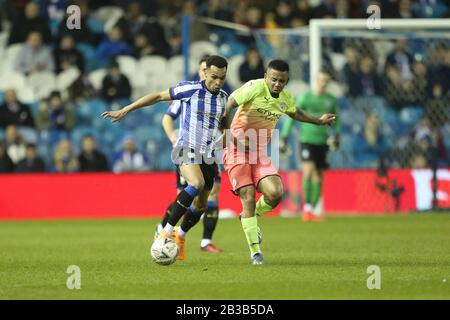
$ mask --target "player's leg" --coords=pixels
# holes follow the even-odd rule
[[[278,170],[273,166],[271,161],[269,157],[265,154],[261,154],[259,158],[260,158],[260,163],[253,165],[253,175],[256,182],[257,180],[257,191],[261,192],[263,196],[261,196],[256,204],[256,215],[259,217],[271,211],[279,204],[281,200],[283,195],[283,191],[281,179],[278,174]]]
[[[243,209],[241,216],[241,222],[243,230],[245,234],[250,251],[251,256],[253,264],[263,264],[264,262],[261,251],[259,243],[258,234],[258,227],[257,218],[255,215],[255,209],[256,201],[255,203],[256,191],[254,185],[249,185],[241,188],[237,191],[241,201]]]
[[[259,181],[258,186],[258,191],[262,193],[262,195],[258,201],[256,205],[256,212],[257,216],[261,216],[271,211],[281,202],[283,194],[283,188],[281,178],[277,175],[269,175],[271,176],[266,176]]]
[[[313,161],[307,160],[309,161],[302,161],[303,177],[303,193],[304,199],[303,214],[303,218],[305,221],[309,221],[311,217],[314,206],[313,205],[313,175],[317,170],[316,165]]]
[[[164,228],[163,236],[168,237],[172,235],[173,229],[174,227],[190,207],[195,197],[204,189],[205,181],[199,164],[181,164],[180,167],[180,173],[185,179],[187,183],[187,187],[182,190],[178,195],[174,203],[168,222]]]
[[[204,180],[204,188],[194,200],[191,207],[188,209],[180,226],[177,231],[176,236],[176,241],[179,248],[179,260],[184,260],[185,253],[184,255],[185,240],[186,234],[193,226],[197,224],[201,217],[206,211],[208,207],[208,197],[212,188],[214,183],[214,179],[216,172],[216,165],[201,164],[200,167],[201,173]]]
[[[218,248],[213,245],[212,241],[212,237],[214,232],[216,228],[219,217],[218,201],[221,183],[220,181],[220,177],[219,175],[215,177],[214,185],[208,198],[208,208],[203,217],[203,236],[200,245],[202,251],[206,252],[219,253],[224,250]]]
[[[318,202],[321,196],[322,191],[323,179],[323,171],[328,167],[327,158],[328,146],[324,145],[325,146],[317,146],[315,153],[315,164],[316,166],[312,173],[311,182],[312,180],[311,204],[313,208],[316,208]],[[315,214],[314,209],[312,212],[313,216],[313,220],[318,221],[320,220],[320,215]],[[315,218],[318,217],[319,219]]]
[[[156,236],[160,234],[169,220],[172,210],[174,202],[171,202],[167,208],[162,220],[161,221],[157,226],[157,229],[155,235]],[[182,190],[187,187],[187,185],[186,180],[182,177],[180,173],[179,167],[180,166],[176,165],[176,179],[177,197],[181,190]]]

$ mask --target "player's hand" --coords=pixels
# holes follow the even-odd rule
[[[112,120],[112,122],[116,122],[122,120],[120,119],[124,118],[127,113],[124,109],[126,108],[122,108],[122,109],[115,111],[107,111],[102,113],[103,120],[104,119],[111,118]]]
[[[335,121],[336,117],[336,115],[332,114],[323,114],[319,119],[320,124],[323,125],[333,125]]]

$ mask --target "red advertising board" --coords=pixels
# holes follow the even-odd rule
[[[45,174],[21,175],[0,175],[0,219],[40,219],[158,217],[162,215],[168,204],[175,198],[175,175],[169,171],[164,173],[126,174]],[[381,190],[374,170],[330,170],[324,175],[323,196],[323,210],[328,214],[376,214],[393,213],[395,208],[394,198],[386,192]],[[399,208],[401,212],[430,208],[432,199],[432,174],[430,170],[390,170],[389,181],[404,189],[399,199]],[[301,172],[285,172],[281,174],[285,190],[285,201],[271,214],[277,214],[281,208],[296,210],[301,210]],[[223,183],[219,201],[220,208],[240,212],[241,206],[239,199],[231,193],[231,186],[225,173],[222,178]],[[440,206],[450,208],[450,169],[441,169],[438,173],[438,198]]]

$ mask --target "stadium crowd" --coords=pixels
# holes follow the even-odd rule
[[[180,17],[186,15],[207,17],[237,23],[256,29],[296,28],[306,26],[311,18],[365,18],[367,5],[374,4],[380,5],[383,18],[441,18],[450,16],[450,0],[437,0],[433,1],[411,0],[390,1],[340,0],[255,1],[245,0],[174,1],[150,0],[141,1],[105,0],[93,1],[37,0],[0,0],[0,31],[4,36],[4,43],[0,42],[0,56],[17,44],[14,55],[0,63],[0,72],[15,72],[30,80],[43,73],[52,73],[56,78],[77,69],[76,76],[70,84],[59,90],[54,87],[43,96],[36,95],[21,102],[17,87],[0,85],[0,172],[71,172],[104,171],[124,172],[154,170],[170,170],[170,144],[163,135],[159,122],[167,106],[163,104],[148,110],[142,110],[122,123],[113,125],[98,118],[102,111],[117,107],[150,90],[143,85],[138,91],[134,74],[125,71],[126,55],[137,61],[156,56],[171,61],[180,56],[182,43]],[[345,42],[340,49],[345,57],[345,63],[341,71],[330,65],[329,71],[334,80],[345,84],[346,94],[341,100],[343,117],[353,119],[355,109],[362,115],[359,130],[348,129],[342,146],[347,155],[335,163],[335,167],[374,167],[381,156],[392,154],[399,166],[421,168],[430,166],[431,147],[436,149],[440,165],[448,165],[450,146],[448,132],[450,92],[450,48],[447,43],[432,47],[434,51],[417,55],[405,39],[399,39],[387,57],[381,72],[373,49],[365,42]],[[226,30],[232,48],[225,56],[243,55],[236,72],[239,84],[264,75],[264,61],[252,34]],[[220,34],[217,27],[194,21],[191,27],[191,42],[212,41],[211,34]],[[66,25],[67,16],[66,7],[75,3],[81,10],[81,28],[69,30]],[[392,123],[393,134],[406,137],[401,148],[395,147],[382,126],[391,116],[395,118]],[[380,112],[366,108],[383,104]],[[236,85],[228,85],[228,91],[236,89]]]

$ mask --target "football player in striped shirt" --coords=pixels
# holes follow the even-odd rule
[[[117,111],[108,111],[101,114],[105,118],[111,118],[113,122],[119,121],[129,113],[137,109],[163,101],[180,100],[182,105],[182,117],[180,134],[172,153],[172,161],[179,165],[181,174],[186,180],[188,185],[177,196],[168,222],[159,236],[165,238],[171,237],[174,232],[174,228],[180,219],[185,216],[180,226],[175,232],[175,240],[179,248],[178,260],[185,260],[185,235],[199,220],[202,214],[206,211],[208,203],[208,197],[214,183],[214,178],[217,174],[216,143],[220,135],[220,127],[224,114],[228,95],[222,89],[225,81],[228,64],[225,58],[213,54],[206,61],[207,68],[205,73],[206,77],[204,81],[184,81],[169,89],[147,95]]]
[[[208,207],[203,216],[203,236],[199,246],[202,252],[221,253],[223,250],[215,246],[212,241],[213,234],[216,228],[218,221],[219,210],[218,205],[218,199],[221,183],[221,175],[218,169],[218,173],[215,177],[213,188],[208,198]],[[182,106],[180,100],[174,100],[170,105],[162,121],[162,125],[167,136],[173,145],[176,145],[178,138],[177,131],[174,126],[174,121],[181,117]],[[157,225],[157,229],[155,233],[155,237],[159,236],[169,219],[173,204],[172,202],[168,207],[161,222]],[[186,181],[180,173],[179,166],[176,166],[176,174],[177,180],[176,184],[177,190],[177,194],[187,186]],[[202,57],[199,63],[198,75],[200,80],[205,80],[206,65],[206,61],[209,55]]]

